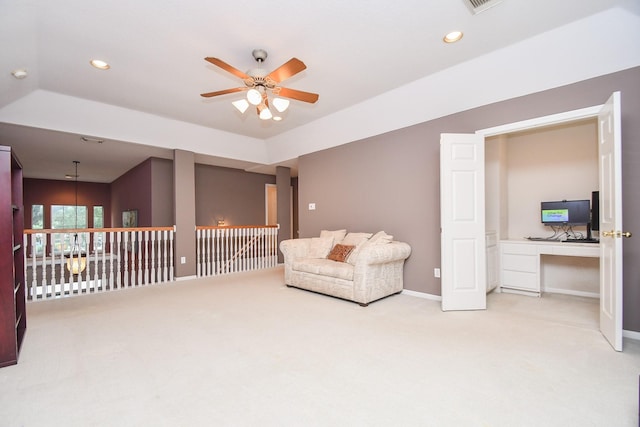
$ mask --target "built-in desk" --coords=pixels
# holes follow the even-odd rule
[[[530,294],[539,296],[541,292],[541,255],[575,256],[580,257],[600,257],[599,243],[565,243],[557,241],[532,241],[524,240],[501,240],[499,245],[500,255],[500,286],[502,290]]]

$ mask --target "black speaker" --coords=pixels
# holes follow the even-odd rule
[[[599,191],[592,191],[591,210],[591,229],[594,231],[599,231],[600,214],[599,213]]]

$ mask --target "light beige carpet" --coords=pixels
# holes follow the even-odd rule
[[[264,272],[242,274],[28,304],[28,329],[18,365],[0,369],[0,426],[638,426],[638,375],[640,371],[640,342],[625,339],[623,354],[613,351],[597,329],[597,300],[548,294],[540,298],[503,294],[489,295],[488,311],[443,313],[438,302],[407,295],[392,296],[363,308],[356,304],[284,286],[281,266]]]

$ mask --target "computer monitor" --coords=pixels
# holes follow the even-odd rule
[[[541,220],[542,224],[551,226],[554,225],[587,225],[591,223],[590,206],[590,200],[564,200],[562,201],[555,201],[541,202]]]

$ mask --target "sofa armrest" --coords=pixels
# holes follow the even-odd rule
[[[290,239],[281,241],[280,245],[280,249],[283,254],[285,259],[285,263],[294,259],[306,257],[309,252],[311,238],[302,238],[298,239]]]
[[[386,244],[374,244],[364,247],[359,254],[354,267],[354,301],[365,305],[370,302],[391,294],[401,292],[403,288],[403,269],[405,260],[411,253],[411,247],[408,243],[394,241]]]
[[[404,260],[410,256],[411,252],[411,247],[408,243],[394,241],[386,244],[375,244],[364,246],[358,255],[356,262],[356,266],[360,264],[367,265],[382,264],[397,261]]]

